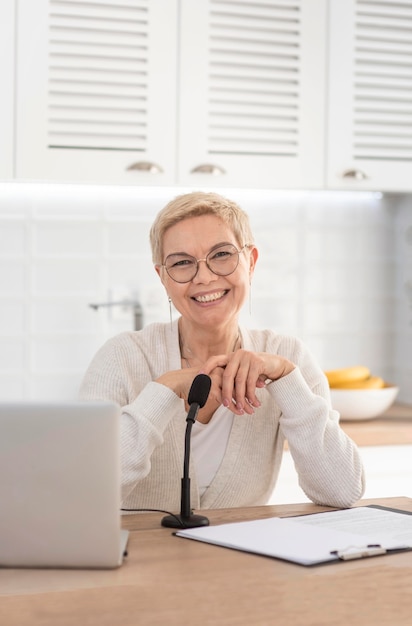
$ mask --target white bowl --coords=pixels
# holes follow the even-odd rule
[[[385,412],[394,402],[399,392],[399,387],[392,385],[387,385],[380,389],[330,389],[333,408],[340,413],[341,420],[363,420],[376,418]]]

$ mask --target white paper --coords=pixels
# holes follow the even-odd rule
[[[225,524],[177,531],[176,535],[205,542],[291,561],[305,565],[310,565],[339,559],[332,551],[362,552],[370,545],[379,545],[387,549],[404,548],[412,545],[412,516],[364,507],[352,509],[291,518],[271,518],[253,521]],[[396,524],[398,536],[390,533]],[[404,538],[408,534],[411,539]]]
[[[381,509],[370,507],[358,507],[351,509],[347,509],[328,513],[327,515],[321,513],[298,517],[299,522],[319,526],[326,526],[329,528],[339,530],[346,530],[350,528],[351,532],[368,537],[372,532],[381,538],[381,543],[388,547],[398,545],[412,546],[412,515]]]

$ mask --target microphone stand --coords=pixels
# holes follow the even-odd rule
[[[191,435],[192,427],[196,419],[200,406],[199,402],[193,402],[190,406],[186,421],[187,423],[185,436],[184,459],[183,476],[181,482],[181,508],[180,515],[174,516],[170,515],[163,517],[161,524],[166,527],[173,528],[191,528],[210,525],[207,517],[200,515],[192,514],[190,502],[190,482],[189,471],[190,449]]]

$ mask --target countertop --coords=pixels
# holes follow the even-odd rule
[[[395,403],[380,417],[372,419],[357,421],[342,420],[340,423],[342,428],[358,446],[405,445],[412,444],[412,406]]]

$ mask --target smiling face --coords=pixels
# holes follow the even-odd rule
[[[257,258],[257,249],[252,245],[239,254],[239,263],[234,272],[227,276],[220,276],[213,273],[202,260],[198,265],[198,273],[189,283],[176,283],[168,274],[163,266],[155,266],[163,284],[175,307],[185,319],[193,324],[213,328],[220,327],[237,321],[238,314],[248,294],[250,281]],[[246,242],[237,241],[230,227],[216,216],[208,214],[183,220],[172,226],[165,232],[163,240],[164,261],[170,254],[185,253],[197,259],[204,259],[214,247],[224,244],[233,244],[239,251]]]

